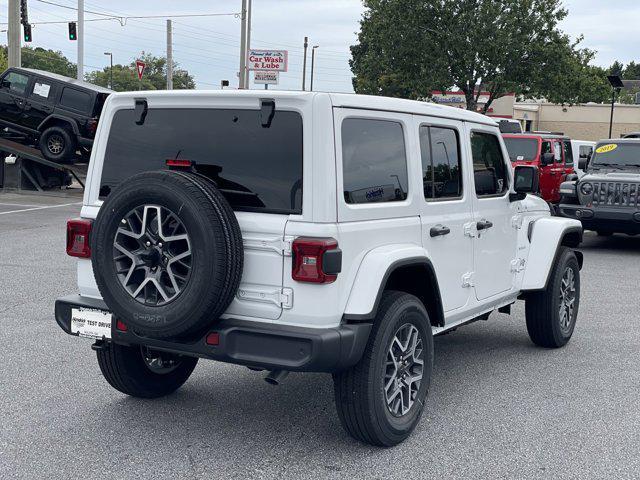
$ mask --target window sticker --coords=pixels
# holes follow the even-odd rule
[[[595,150],[599,154],[608,153],[616,149],[617,149],[618,145],[616,144],[609,144],[601,146]]]
[[[38,95],[44,97],[44,98],[48,98],[50,90],[50,85],[36,82],[34,85],[33,92],[34,95]]]

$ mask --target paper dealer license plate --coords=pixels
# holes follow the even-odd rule
[[[71,333],[84,337],[100,339],[105,338],[111,338],[111,328],[112,316],[110,312],[95,309],[85,308],[72,308],[71,313]]]

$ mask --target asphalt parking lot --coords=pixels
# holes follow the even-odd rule
[[[66,336],[57,326],[52,314],[55,297],[76,292],[75,261],[64,254],[65,219],[79,215],[79,198],[0,194],[0,478],[423,478],[640,478],[640,366],[639,289],[640,239],[618,236],[603,239],[587,233],[582,249],[585,255],[580,312],[574,337],[566,348],[549,352],[532,346],[525,331],[523,305],[518,303],[511,317],[499,314],[436,339],[436,364],[426,412],[413,437],[396,448],[385,450],[357,444],[341,430],[333,402],[330,375],[293,374],[278,388],[264,383],[261,374],[242,367],[202,361],[186,385],[169,398],[151,401],[129,398],[110,388],[101,376],[90,341]]]

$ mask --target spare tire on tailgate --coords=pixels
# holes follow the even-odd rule
[[[241,232],[233,210],[211,181],[196,174],[177,171],[155,171],[138,174],[122,182],[106,199],[99,212],[93,227],[91,241],[93,270],[100,293],[115,316],[140,335],[158,338],[181,337],[206,329],[224,312],[232,300],[239,286],[243,264],[243,249]]]

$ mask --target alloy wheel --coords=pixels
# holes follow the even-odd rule
[[[176,214],[166,207],[157,205],[143,205],[133,209],[122,218],[113,243],[113,259],[117,276],[124,289],[138,302],[148,306],[162,306],[174,300],[187,286],[192,268],[192,254],[190,240],[185,226]]]
[[[59,154],[63,151],[64,147],[64,140],[61,135],[54,134],[50,135],[47,141],[47,147],[50,152],[55,155]]]
[[[407,414],[415,402],[423,378],[424,362],[424,355],[423,340],[419,330],[412,324],[408,323],[401,326],[396,332],[387,353],[384,382],[385,399],[390,413],[398,418]]]
[[[563,332],[567,333],[570,329],[574,318],[575,303],[576,299],[575,276],[573,269],[571,267],[567,267],[562,277],[560,287],[560,301],[559,314],[560,326]]]

